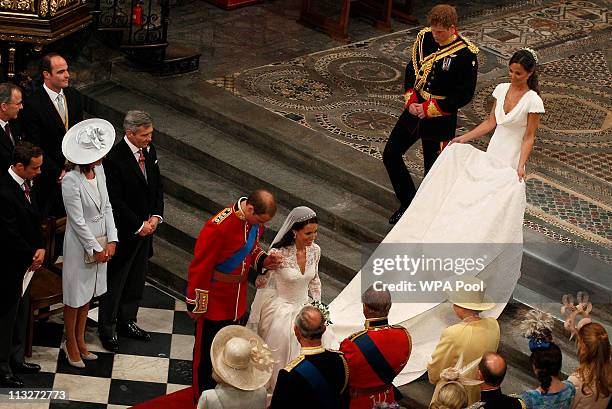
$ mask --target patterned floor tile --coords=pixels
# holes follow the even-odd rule
[[[173,384],[192,385],[192,361],[190,360],[171,359],[170,362],[167,382]]]
[[[167,383],[168,377],[169,359],[143,356],[117,354],[114,358],[112,373],[112,378],[117,379],[148,382]]]
[[[138,326],[147,331],[151,332],[171,334],[173,330],[173,325],[174,311],[166,309],[152,308],[141,307],[138,312]]]
[[[76,401],[107,404],[108,400],[111,381],[111,378],[104,378],[59,373],[55,375],[53,387],[56,390],[68,390],[70,401]]]
[[[170,356],[171,359],[191,359],[192,357],[195,338],[193,335],[172,334],[172,342]]]
[[[113,379],[111,382],[108,403],[117,405],[132,406],[155,398],[166,394],[167,387],[165,383],[142,382],[125,380]]]

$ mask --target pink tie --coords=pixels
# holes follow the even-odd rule
[[[30,185],[30,181],[28,180],[26,180],[23,184],[24,193],[28,201],[31,202],[30,195],[31,188]]]
[[[139,153],[138,163],[142,173],[145,174],[145,157],[142,149],[139,149],[138,153]]]

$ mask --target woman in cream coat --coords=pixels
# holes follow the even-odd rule
[[[108,195],[102,160],[113,144],[115,135],[112,124],[100,119],[88,119],[77,124],[66,133],[62,145],[62,150],[68,161],[68,170],[62,180],[62,194],[67,216],[67,221],[64,242],[63,286],[64,316],[66,340],[61,347],[66,355],[70,365],[81,368],[85,367],[83,360],[96,360],[97,356],[89,352],[84,339],[85,329],[90,299],[106,292],[107,262],[115,254],[115,247],[118,240],[111,206]]]

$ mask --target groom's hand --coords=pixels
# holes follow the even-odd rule
[[[271,252],[265,259],[263,263],[263,267],[266,269],[271,270],[277,269],[280,265],[282,263],[283,259],[282,255],[276,252]]]
[[[260,289],[265,288],[268,282],[268,277],[265,275],[261,275],[257,277],[255,281],[255,287],[258,289]]]

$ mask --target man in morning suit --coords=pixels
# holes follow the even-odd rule
[[[152,237],[159,223],[163,222],[163,192],[160,172],[155,148],[152,144],[153,126],[152,119],[147,112],[134,110],[127,112],[124,122],[125,137],[115,145],[107,156],[104,163],[108,191],[118,232],[119,242],[115,256],[109,261],[107,279],[107,291],[100,302],[98,329],[103,346],[107,349],[114,352],[118,351],[119,345],[115,331],[124,336],[144,341],[150,341],[150,335],[136,325],[138,309],[144,289],[148,260],[152,254]]]
[[[342,409],[349,408],[349,395],[348,391],[349,369],[343,353],[339,351],[329,350],[322,347],[321,338],[326,329],[325,320],[321,312],[315,306],[304,306],[295,318],[294,332],[301,346],[301,355],[289,363],[285,368],[280,370],[272,398],[270,409],[309,409],[313,408],[326,409]]]
[[[412,345],[411,337],[406,328],[399,325],[389,325],[387,317],[392,304],[390,291],[386,290],[377,291],[371,286],[362,295],[363,313],[366,318],[365,329],[352,335],[341,343],[340,348],[348,364],[350,374],[349,383],[349,389],[351,398],[350,409],[370,409],[378,402],[385,402],[392,403],[400,400],[401,396],[392,383],[393,379],[400,373],[407,363],[410,356]]]
[[[193,386],[195,403],[197,402],[202,391],[215,388],[216,383],[212,377],[212,365],[210,355],[211,344],[217,332],[226,326],[239,323],[245,313],[247,301],[246,295],[248,274],[251,267],[261,273],[264,268],[275,269],[283,258],[277,254],[266,255],[258,243],[264,229],[264,225],[273,218],[276,212],[276,202],[272,193],[266,190],[258,189],[247,198],[241,197],[233,206],[225,208],[206,222],[200,233],[195,246],[193,259],[188,269],[188,283],[186,302],[192,318],[196,319],[196,336],[193,361]]]
[[[14,150],[10,167],[0,179],[0,257],[2,261],[3,279],[0,288],[0,362],[0,386],[6,388],[22,387],[24,382],[15,373],[35,373],[41,370],[39,365],[24,362],[26,328],[29,314],[29,289],[22,293],[23,282],[26,271],[35,271],[42,266],[45,256],[40,218],[31,191],[31,180],[39,174],[43,159],[42,150],[26,142],[18,142]]]
[[[391,133],[383,153],[383,161],[400,204],[399,209],[389,218],[389,223],[395,224],[407,209],[416,193],[416,187],[404,162],[403,155],[417,140],[421,138],[424,160],[424,170],[426,175],[442,150],[455,135],[458,109],[467,104],[473,97],[476,84],[478,65],[476,55],[479,49],[456,32],[457,16],[454,6],[446,5],[435,5],[428,15],[428,27],[419,32],[413,46],[412,61],[407,64],[404,85],[404,110]]]
[[[10,166],[13,152],[15,146],[21,139],[21,134],[18,123],[15,121],[19,112],[23,107],[22,102],[22,93],[18,86],[10,83],[1,83],[0,86],[0,175],[4,174]]]
[[[42,216],[65,216],[61,194],[61,179],[64,173],[65,159],[62,153],[61,146],[64,135],[71,126],[83,120],[83,107],[80,94],[73,88],[68,85],[70,76],[66,60],[57,53],[46,54],[41,60],[40,73],[44,85],[35,91],[24,101],[24,108],[20,115],[22,125],[27,140],[42,148],[45,156],[41,177],[37,181],[35,191]]]
[[[469,409],[525,409],[527,405],[518,397],[503,394],[501,390],[501,384],[505,376],[507,368],[506,362],[502,356],[494,352],[486,352],[482,357],[478,367],[477,378],[484,382],[480,385],[480,401],[469,407]]]

